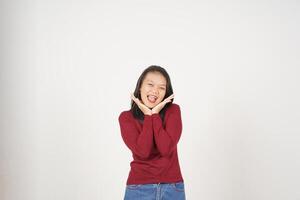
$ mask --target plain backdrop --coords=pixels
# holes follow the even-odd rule
[[[300,200],[300,170],[300,87],[300,38],[300,6],[299,1],[249,1],[164,1],[150,0],[123,1],[13,0],[2,0],[1,5],[1,62],[0,85],[1,89],[0,144],[0,200],[119,200],[123,198],[132,155],[121,138],[118,117],[121,112],[130,108],[130,94],[134,89],[138,78],[144,69],[153,64],[162,66],[169,72],[175,95],[174,102],[181,106],[183,130],[178,146],[179,161],[185,182],[187,200]]]

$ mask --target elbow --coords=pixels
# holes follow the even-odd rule
[[[160,151],[161,156],[166,157],[170,155],[176,148],[176,143],[172,142],[174,141],[169,141],[168,143],[160,144],[158,147],[159,153]]]
[[[148,158],[149,158],[150,154],[150,152],[138,152],[140,153],[136,154],[139,158],[144,160]]]
[[[174,150],[175,149],[170,147],[168,148],[162,148],[160,149],[160,153],[162,157],[166,157],[170,155]]]
[[[166,157],[171,153],[168,151],[161,151],[160,153],[162,157]]]
[[[160,153],[162,157],[167,157],[173,152],[169,150],[170,151],[161,151]]]
[[[136,152],[135,155],[137,155],[139,158],[144,160],[150,157],[151,152],[149,151],[134,151]]]

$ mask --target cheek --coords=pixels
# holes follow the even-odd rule
[[[149,89],[147,86],[145,86],[141,88],[141,93],[142,93],[146,94]]]
[[[164,99],[165,95],[166,94],[162,94],[160,97],[160,101],[162,101]]]
[[[141,93],[141,98],[145,99],[143,100],[147,99],[147,91],[146,93],[145,91]]]
[[[146,93],[146,89],[147,88],[143,87],[140,89],[141,95],[144,95]]]

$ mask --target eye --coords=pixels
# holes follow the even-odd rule
[[[164,90],[166,89],[162,87],[160,89]]]
[[[152,85],[150,86],[154,85],[150,83],[147,85]]]

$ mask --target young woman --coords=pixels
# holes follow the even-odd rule
[[[180,168],[177,151],[177,144],[180,138],[182,130],[181,112],[178,104],[173,103],[174,96],[170,78],[165,69],[159,66],[152,65],[144,70],[137,82],[134,94],[131,94],[131,109],[126,111],[121,112],[118,119],[119,121],[122,138],[126,145],[132,152],[133,160],[130,164],[131,168],[127,180],[124,200],[185,200],[185,195],[184,182]]]

